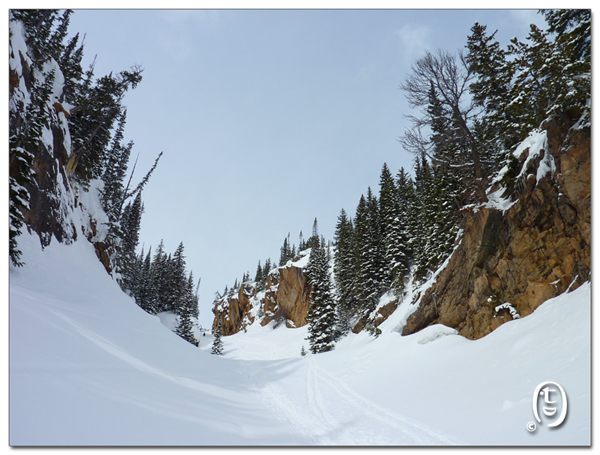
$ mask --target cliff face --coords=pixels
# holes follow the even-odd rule
[[[456,329],[462,335],[471,339],[483,337],[505,322],[531,313],[546,300],[573,289],[590,279],[591,257],[591,162],[589,125],[578,124],[571,128],[554,120],[545,125],[546,138],[541,147],[521,147],[519,157],[520,174],[502,195],[502,204],[490,204],[466,214],[461,226],[462,238],[446,267],[441,271],[433,285],[418,300],[419,307],[408,319],[402,334],[414,333],[432,324],[440,323]],[[491,196],[502,191],[497,187],[491,189]]]
[[[310,286],[303,271],[301,264],[288,264],[269,273],[265,290],[257,292],[255,283],[245,283],[236,291],[220,299],[213,308],[214,319],[213,324],[213,334],[220,319],[222,323],[222,334],[228,336],[243,330],[257,319],[263,327],[274,320],[277,324],[285,323],[288,328],[300,327],[306,325],[306,318],[309,306]]]
[[[213,321],[212,333],[216,331],[217,325],[220,319],[222,324],[222,335],[226,336],[234,334],[244,329],[249,325],[253,323],[255,319],[251,312],[256,302],[256,288],[254,284],[244,283],[237,292],[223,297],[213,308],[213,313],[215,317]]]
[[[31,122],[27,112],[39,109],[44,112],[44,121],[34,146],[22,137],[11,143],[9,175],[18,180],[21,166],[16,150],[24,148],[31,157],[32,181],[22,183],[29,196],[29,202],[22,207],[23,220],[27,230],[37,234],[43,247],[48,246],[54,237],[60,243],[70,243],[77,240],[80,233],[95,246],[97,256],[110,274],[111,272],[109,256],[112,246],[105,243],[106,230],[104,225],[108,221],[104,212],[98,209],[98,188],[95,183],[85,188],[71,180],[65,169],[72,152],[69,126],[70,108],[64,100],[65,78],[57,62],[51,57],[40,68],[36,67],[26,40],[23,25],[18,21],[10,21],[9,75],[9,110],[11,134],[31,134]],[[43,87],[47,82],[53,73],[52,84],[46,100],[39,106],[34,103]]]
[[[261,322],[263,326],[274,320],[277,321],[285,321],[287,327],[300,327],[306,325],[307,321],[306,318],[309,306],[310,286],[302,269],[292,265],[280,268],[274,273],[269,274],[264,304],[264,310],[265,316]]]

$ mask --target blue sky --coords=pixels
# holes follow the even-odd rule
[[[499,29],[498,37],[504,44],[513,36],[526,37],[532,20],[542,26],[544,20],[532,10],[75,10],[69,30],[86,34],[85,66],[97,55],[96,76],[138,65],[144,67],[143,82],[124,99],[128,109],[127,138],[135,141],[134,156],[139,152],[137,175],[139,180],[162,150],[165,154],[143,194],[145,209],[142,221],[141,244],[155,248],[163,238],[167,251],[173,252],[181,240],[185,246],[188,267],[202,280],[200,291],[201,324],[207,326],[212,322],[211,304],[215,294],[248,270],[253,277],[259,259],[279,260],[279,249],[288,233],[297,245],[299,232],[310,235],[313,220],[317,216],[321,234],[332,240],[336,219],[342,207],[352,216],[360,197],[370,185],[377,192],[380,170],[385,161],[394,174],[401,168],[412,169],[412,156],[403,151],[397,139],[408,126],[404,116],[411,113],[399,85],[410,71],[410,65],[426,50],[446,49],[452,52],[464,48],[470,28],[476,21],[488,25],[488,30]]]

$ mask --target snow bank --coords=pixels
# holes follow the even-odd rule
[[[259,445],[590,445],[591,411],[590,284],[546,302],[530,316],[508,322],[483,339],[470,342],[444,326],[432,326],[419,333],[403,338],[396,330],[409,306],[408,299],[381,327],[382,333],[377,339],[365,333],[347,335],[330,353],[299,355],[303,346],[308,349],[306,328],[265,330],[256,324],[235,335],[223,338],[225,357],[209,355],[212,336],[200,337],[200,349],[177,337],[155,317],[144,312],[108,277],[88,241],[80,241],[68,246],[54,242],[42,252],[37,238],[25,235],[20,240],[27,266],[10,271],[10,445]],[[541,424],[533,434],[525,429],[533,419],[532,394],[539,383],[554,380],[565,389],[569,400],[567,421],[552,431]]]

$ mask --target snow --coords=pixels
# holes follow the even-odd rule
[[[482,204],[482,207],[486,207],[502,211],[503,212],[511,208],[516,202],[516,200],[511,202],[510,197],[506,198],[501,195],[505,192],[505,188],[500,187],[499,189],[493,192],[487,194],[488,202]]]
[[[445,326],[435,325],[405,338],[397,332],[411,306],[412,296],[405,296],[396,312],[378,327],[383,331],[378,339],[363,333],[346,335],[330,353],[299,355],[303,345],[308,351],[307,328],[252,324],[245,333],[224,337],[224,357],[209,354],[213,336],[200,337],[199,349],[181,339],[160,321],[173,317],[148,315],[123,293],[97,260],[91,245],[83,239],[66,246],[53,241],[42,253],[38,238],[24,234],[19,239],[26,267],[10,269],[10,445],[20,445],[368,445],[589,445],[591,436],[590,283],[541,305],[531,316],[507,322],[482,340],[469,341]],[[540,423],[535,433],[526,432],[526,424],[533,420],[532,393],[542,381],[556,381],[567,391],[569,416],[562,426],[551,431]]]
[[[506,302],[504,303],[496,306],[494,310],[496,313],[503,309],[508,309],[513,319],[518,319],[521,317],[517,310],[514,307],[510,302]]]

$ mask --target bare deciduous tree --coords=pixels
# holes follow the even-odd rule
[[[473,101],[469,93],[469,86],[475,77],[462,53],[457,56],[446,51],[439,50],[435,53],[428,52],[412,65],[412,72],[400,86],[405,93],[411,107],[419,110],[420,115],[408,115],[413,127],[399,140],[408,151],[421,156],[426,156],[436,164],[443,164],[451,168],[467,168],[476,184],[478,196],[481,202],[487,202],[486,191],[488,180],[483,170],[480,146],[476,137],[475,128],[480,109]],[[459,148],[461,152],[450,162],[442,152],[444,148],[453,149]],[[436,127],[435,122],[441,118],[445,119],[445,128],[437,128],[435,141],[432,137],[432,132]],[[436,112],[432,113],[432,96],[436,100]]]

